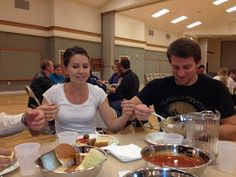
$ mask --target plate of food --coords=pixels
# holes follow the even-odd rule
[[[145,141],[151,144],[157,145],[158,144],[163,144],[164,138],[164,134],[166,133],[162,132],[152,132],[154,133],[150,133],[145,136]]]
[[[0,155],[0,157],[6,158],[6,157],[11,159],[11,162],[9,166],[8,164],[8,167],[2,171],[1,170],[0,175],[3,175],[15,170],[15,169],[19,167],[18,163],[15,156],[14,152],[12,152],[12,154],[8,156],[4,156]]]
[[[84,136],[78,138],[76,144],[80,146],[83,145],[88,145],[97,147],[101,148],[102,147],[106,147],[112,145],[118,145],[119,143],[119,139],[114,136],[110,135],[98,134],[87,134],[83,135]]]

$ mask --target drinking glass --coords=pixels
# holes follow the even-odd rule
[[[15,150],[17,158],[20,168],[20,172],[22,176],[26,176],[35,174],[36,173],[36,169],[35,162],[39,155],[39,152],[40,144],[35,142],[28,142],[30,143],[25,143],[17,145],[15,148]]]

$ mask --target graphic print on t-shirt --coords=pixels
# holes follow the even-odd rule
[[[186,96],[186,95],[184,96],[175,96],[169,97],[160,101],[158,105],[159,111],[163,111],[161,113],[159,112],[161,115],[169,116],[173,115],[186,114],[192,112],[198,112],[204,110],[205,110],[205,106],[198,100],[190,96]]]

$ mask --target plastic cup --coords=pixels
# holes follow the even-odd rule
[[[165,133],[163,136],[164,140],[164,144],[174,144],[181,145],[184,138],[182,135],[174,133]]]
[[[235,172],[236,168],[236,143],[228,141],[219,141],[217,142],[218,158],[218,165],[220,170],[226,172],[231,173]]]
[[[61,132],[57,133],[57,138],[58,136],[59,143],[65,143],[70,144],[72,145],[76,143],[76,140],[79,135],[79,133],[72,131],[63,131],[65,132]]]
[[[36,173],[36,169],[35,162],[39,155],[40,144],[38,143],[32,142],[28,142],[30,143],[26,143],[20,144],[16,146],[15,147],[16,156],[19,164],[20,170],[21,175],[24,176],[32,175]]]

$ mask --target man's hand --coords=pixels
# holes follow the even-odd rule
[[[0,148],[0,171],[2,171],[11,163],[11,159],[6,156],[8,156],[12,154],[12,152],[10,150],[6,149]],[[7,157],[4,157],[5,156]]]
[[[137,119],[142,120],[147,120],[150,115],[154,110],[148,107],[144,104],[137,104],[139,105],[135,106],[135,115]]]
[[[28,109],[25,114],[24,117],[25,115],[25,120],[29,129],[37,132],[41,132],[44,128],[46,124],[46,121],[45,116],[43,112],[43,111],[36,109]]]

